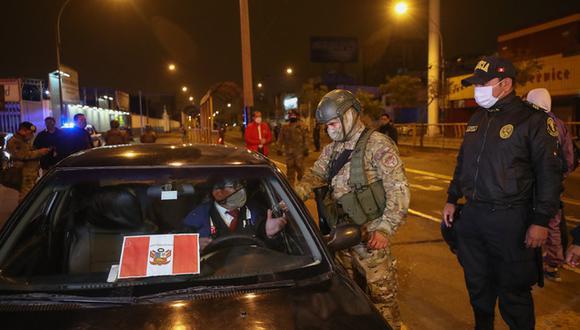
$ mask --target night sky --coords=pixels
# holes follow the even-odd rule
[[[72,0],[64,13],[61,24],[62,42],[62,62],[78,70],[81,86],[115,88],[131,92],[142,90],[148,93],[174,93],[182,83],[190,85],[197,100],[212,84],[226,80],[241,81],[239,9],[237,0]],[[414,40],[426,46],[426,0],[410,1],[412,16],[403,20],[395,18],[390,10],[391,1],[365,0],[250,0],[251,39],[254,81],[260,81],[276,92],[293,84],[294,89],[307,78],[317,76],[334,66],[310,63],[309,42],[310,36],[347,36],[359,38],[359,43],[365,47],[365,62],[390,61],[383,54],[395,40]],[[459,56],[487,54],[495,51],[496,35],[579,12],[580,1],[566,0],[491,0],[485,1],[441,0],[441,20],[445,57],[449,60]],[[0,55],[0,78],[13,77],[43,78],[56,67],[55,50],[55,23],[61,0],[1,0],[2,28]],[[282,71],[289,64],[295,69],[296,76],[289,82]],[[165,66],[171,61],[178,65],[178,74],[169,74]],[[349,64],[344,69],[350,72],[360,72],[360,66]],[[409,63],[410,69],[420,69],[424,63]],[[373,72],[381,77],[392,72]]]

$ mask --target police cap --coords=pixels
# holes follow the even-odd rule
[[[516,75],[516,70],[513,64],[509,60],[495,56],[488,56],[482,58],[475,66],[473,75],[466,78],[461,81],[463,86],[478,85],[483,85],[494,78],[498,78],[501,80],[505,78],[510,78],[515,79]]]
[[[335,89],[324,96],[319,103],[316,112],[316,118],[318,122],[324,124],[333,119],[340,117],[351,108],[354,108],[358,112],[362,111],[360,103],[350,91],[339,89]]]

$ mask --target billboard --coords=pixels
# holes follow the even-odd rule
[[[358,42],[357,38],[349,37],[310,37],[310,52],[311,62],[320,63],[330,63],[334,62],[345,63],[353,63],[358,61]]]
[[[117,103],[117,109],[123,110],[125,111],[129,111],[129,94],[125,92],[116,90],[115,93],[115,99]]]
[[[2,84],[4,93],[3,94],[3,98],[4,102],[20,102],[21,98],[20,91],[20,80],[18,79],[0,79],[0,84],[1,86]]]

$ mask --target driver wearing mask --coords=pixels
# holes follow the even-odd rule
[[[265,210],[256,205],[251,205],[247,203],[246,189],[242,183],[233,179],[219,178],[212,181],[211,201],[200,204],[185,217],[183,224],[188,228],[192,229],[200,235],[200,244],[203,249],[211,240],[225,235],[240,234],[257,237],[266,240],[275,239],[278,233],[282,231],[287,222],[285,215],[278,217],[273,217],[271,209]]]

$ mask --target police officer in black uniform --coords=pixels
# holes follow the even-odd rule
[[[475,317],[475,329],[493,329],[495,304],[498,299],[501,315],[511,329],[534,329],[535,319],[531,288],[539,280],[538,259],[539,250],[547,236],[548,221],[557,212],[561,190],[561,167],[557,152],[557,130],[553,120],[543,112],[535,110],[524,103],[514,92],[515,69],[512,63],[499,57],[484,57],[475,67],[474,74],[461,82],[464,86],[475,85],[474,97],[480,107],[469,121],[458,157],[453,179],[448,190],[448,199],[442,214],[445,225],[454,227],[457,235],[457,254],[464,271],[466,283]],[[464,196],[467,201],[461,212],[461,218],[454,222],[453,216],[457,201]]]

